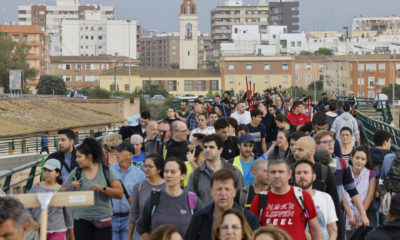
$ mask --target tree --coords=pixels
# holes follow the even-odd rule
[[[313,53],[308,51],[302,51],[298,54],[300,55],[304,55],[302,56],[307,55],[313,55]]]
[[[314,52],[314,55],[333,55],[333,50],[326,48],[319,48],[318,50]]]
[[[177,63],[172,63],[171,65],[170,63],[170,68],[173,69],[179,69],[179,64]]]
[[[64,81],[60,76],[50,75],[42,75],[39,80],[39,84],[37,86],[38,94],[60,95],[64,95],[67,94],[67,89]]]
[[[389,102],[392,103],[392,98],[393,92],[392,88],[393,84],[389,84],[389,86],[382,89],[382,93],[387,95],[389,99]],[[400,99],[400,85],[396,84],[395,87],[395,96],[396,100]]]
[[[28,79],[34,79],[36,75],[36,70],[30,67],[26,60],[26,58],[31,48],[25,44],[21,44],[14,41],[8,38],[5,38],[0,32],[0,85],[4,87],[5,92],[9,92],[9,70],[20,69],[22,70],[22,79],[24,84]],[[24,92],[28,91],[24,88]]]

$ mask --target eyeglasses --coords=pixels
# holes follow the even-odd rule
[[[242,227],[239,225],[235,224],[231,225],[227,224],[222,224],[220,225],[219,226],[220,230],[223,231],[227,231],[228,229],[232,229],[233,231],[237,231],[241,229]]]
[[[183,133],[184,132],[189,132],[189,130],[187,129],[185,130],[174,130],[174,131]]]
[[[144,168],[148,168],[151,169],[156,167],[152,165],[148,165],[146,164],[145,163]]]
[[[333,140],[328,140],[326,141],[321,141],[320,143],[328,145],[334,144],[335,141]]]

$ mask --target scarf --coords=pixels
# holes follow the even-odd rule
[[[362,201],[363,203],[366,198],[368,193],[369,183],[370,170],[364,167],[360,172],[358,178],[355,178],[352,170],[352,166],[349,166],[351,171],[351,173],[355,183],[357,191],[358,191]],[[357,208],[356,207],[353,203],[348,193],[342,188],[343,190],[344,195],[344,199],[349,207],[354,216],[358,216],[360,215]],[[349,224],[349,219],[347,215],[346,216],[346,228],[347,230],[351,230],[351,226]]]

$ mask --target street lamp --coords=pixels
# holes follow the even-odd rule
[[[115,55],[115,59],[114,74],[114,97],[116,96],[117,90],[116,92],[117,87],[116,82],[117,68],[118,58],[118,54],[116,51]]]
[[[131,36],[130,32],[131,28],[130,26],[131,20],[127,20],[128,26],[128,36],[129,34],[128,39],[129,43],[128,44],[128,52],[129,50],[128,57],[128,84],[129,88],[128,89],[129,93],[131,93]]]

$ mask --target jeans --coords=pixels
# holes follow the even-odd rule
[[[126,240],[128,239],[129,227],[129,216],[119,217],[113,216],[112,219],[112,239],[115,240]]]
[[[76,240],[108,240],[112,239],[112,228],[108,227],[100,229],[95,226],[89,221],[88,221],[81,219],[76,219],[78,220],[74,220],[74,235]]]

